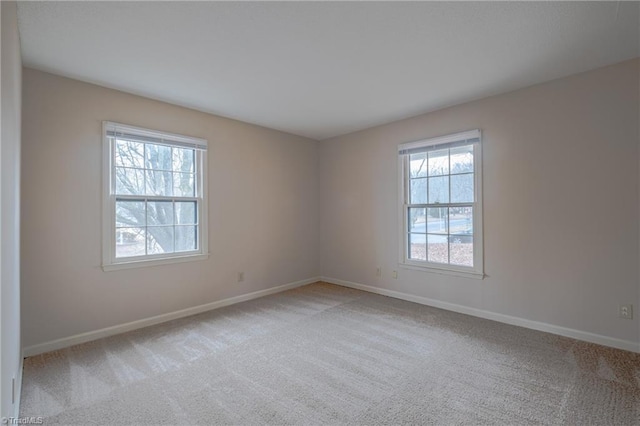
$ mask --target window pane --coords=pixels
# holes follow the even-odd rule
[[[120,228],[116,230],[115,243],[116,251],[115,249],[116,258],[125,257],[140,256],[145,255],[145,228]]]
[[[196,202],[175,202],[175,213],[176,217],[175,222],[177,224],[197,224],[197,215]]]
[[[435,233],[447,234],[448,230],[448,219],[447,208],[428,208],[427,215],[428,213],[427,224],[427,232],[437,234]]]
[[[194,157],[195,151],[191,149],[186,149],[173,147],[173,166],[172,170],[177,172],[181,172],[194,173]]]
[[[443,176],[441,177],[429,178],[429,203],[449,203],[449,176]]]
[[[410,178],[421,177],[427,177],[427,157],[426,153],[420,153],[416,154],[410,154]]]
[[[452,264],[464,266],[473,267],[473,235],[450,235],[450,263]]]
[[[168,146],[151,144],[145,144],[146,147],[145,152],[145,168],[149,169],[171,171],[172,169],[172,148]]]
[[[158,225],[174,225],[174,218],[173,203],[170,201],[151,201],[147,203],[147,223],[149,226]]]
[[[146,173],[147,178],[146,183],[146,194],[150,195],[167,196],[172,196],[173,194],[172,172],[154,171],[147,170]]]
[[[410,204],[426,204],[427,200],[427,178],[420,178],[418,179],[410,179]]]
[[[444,263],[448,263],[448,239],[446,235],[427,235],[428,249],[428,262]]]
[[[460,175],[454,175],[450,176],[451,184],[451,202],[454,203],[474,202],[474,174],[462,174]]]
[[[116,227],[144,227],[146,223],[145,201],[116,201]]]
[[[450,161],[451,165],[451,174],[474,172],[473,167],[473,145],[468,145],[470,146],[466,146],[451,148],[450,153],[451,157]]]
[[[408,222],[409,232],[426,233],[425,222],[425,208],[409,208],[409,224]]]
[[[186,196],[191,197],[195,196],[194,175],[189,173],[173,173],[173,192],[174,196]]]
[[[473,234],[473,207],[460,207],[456,208],[452,207],[450,210],[450,216],[449,220],[450,232],[452,234],[457,234],[462,235]]]
[[[409,234],[409,258],[416,260],[426,260],[426,235],[422,234]]]
[[[193,251],[197,249],[197,226],[175,226],[175,251]]]
[[[115,166],[127,167],[144,168],[144,144],[142,143],[120,140],[116,140],[115,149]]]
[[[449,149],[441,149],[443,150],[431,151],[428,154],[428,170],[429,176],[445,175],[449,173]]]
[[[115,193],[119,195],[143,195],[145,186],[144,171],[138,169],[122,168],[116,167],[115,174],[116,172],[116,184]]]
[[[174,252],[174,228],[170,226],[165,227],[147,227],[147,250],[148,254],[155,254],[170,253]]]

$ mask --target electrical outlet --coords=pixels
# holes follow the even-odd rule
[[[397,279],[398,275],[398,274],[396,270],[393,270],[392,273],[392,278]]]
[[[619,312],[619,314],[620,318],[629,319],[633,319],[633,307],[632,303],[627,305],[620,305]]]
[[[244,280],[244,272],[238,272],[237,277],[237,281],[239,282],[243,282]]]
[[[376,272],[376,276],[379,277],[381,276],[381,268],[379,267],[377,267]]]

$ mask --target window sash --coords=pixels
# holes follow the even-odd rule
[[[456,232],[452,231],[451,216],[450,208],[462,208],[466,207],[472,209],[473,221],[475,223],[475,212],[476,210],[475,203],[467,203],[463,204],[458,203],[454,204],[413,205],[409,204],[405,205],[404,211],[406,226],[404,230],[405,236],[405,260],[419,264],[429,264],[438,265],[441,267],[450,267],[471,269],[475,269],[475,253],[472,258],[473,266],[462,265],[451,262],[451,237],[467,237],[471,236],[473,240],[473,248],[475,248],[476,242],[476,233],[472,226],[473,231],[470,235],[463,232]],[[410,211],[413,207],[419,209],[425,208],[427,217],[429,215],[428,208],[447,209],[446,232],[430,232],[428,228],[428,222],[425,222],[425,228],[424,232],[420,232],[412,231],[409,225],[410,219]],[[429,261],[429,236],[447,237],[447,263]],[[425,260],[411,257],[411,244],[410,235],[422,235],[425,239]]]
[[[126,168],[136,170],[158,172],[170,172],[165,170],[157,169],[126,167],[117,166],[115,162],[116,138],[107,135],[107,140],[109,145],[110,167],[110,195],[118,197],[126,197],[130,196],[139,197],[169,198],[173,199],[182,198],[186,199],[190,198],[203,199],[203,166],[204,168],[203,159],[204,155],[202,151],[194,150],[195,154],[194,163],[194,172],[189,174],[194,174],[194,197],[182,196],[166,196],[150,195],[145,193],[139,194],[116,194],[116,169],[121,168]],[[145,174],[145,192],[146,190],[146,172]],[[171,171],[170,173],[183,173]]]
[[[188,225],[157,225],[141,227],[136,228],[145,229],[145,232],[148,232],[148,228],[173,228],[173,245],[174,251],[170,252],[151,254],[148,253],[149,249],[147,241],[149,235],[145,233],[145,254],[129,256],[119,256],[114,258],[119,262],[128,262],[149,259],[159,259],[186,256],[200,253],[200,225],[190,224]],[[176,244],[175,229],[181,227],[183,228],[192,227],[196,229],[196,233],[194,236],[196,245],[196,249],[192,250],[175,250]],[[115,227],[114,239],[118,231],[126,230],[137,227]],[[117,245],[117,240],[115,244]]]

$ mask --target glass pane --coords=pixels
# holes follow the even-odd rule
[[[448,263],[448,239],[446,235],[427,235],[428,249],[428,262],[444,263]]]
[[[441,177],[429,178],[429,203],[449,203],[449,176],[443,176]]]
[[[453,206],[450,210],[449,225],[451,234],[466,235],[473,234],[473,207],[460,207],[454,208]]]
[[[449,240],[450,248],[450,264],[473,267],[473,235],[451,235]]]
[[[173,147],[173,171],[180,172],[194,173],[194,155],[195,151],[191,149],[186,149]]]
[[[175,251],[192,251],[197,250],[197,226],[175,226]]]
[[[116,230],[115,241],[115,248],[116,258],[138,256],[145,255],[145,228],[120,228]]]
[[[146,144],[145,155],[145,165],[147,169],[172,171],[172,148],[168,146],[151,144]]]
[[[149,226],[158,225],[174,225],[174,218],[173,203],[170,201],[151,201],[147,203],[147,223]]]
[[[176,217],[175,222],[177,224],[197,224],[197,215],[196,202],[175,202],[175,213]]]
[[[166,227],[147,227],[147,250],[148,254],[157,254],[174,252],[174,228],[170,226]]]
[[[194,175],[189,173],[173,173],[173,192],[174,196],[186,196],[191,197],[195,196]]]
[[[410,178],[421,177],[427,177],[427,157],[426,153],[420,153],[416,154],[410,154]]]
[[[150,195],[167,196],[173,196],[172,172],[155,171],[151,171],[147,170],[146,173],[147,178],[146,183],[146,194]]]
[[[436,233],[447,234],[448,230],[448,219],[447,208],[428,208],[427,215],[428,215],[427,222],[427,232],[432,233]]]
[[[441,149],[443,150],[431,151],[428,154],[428,172],[429,176],[434,176],[445,175],[449,173],[449,149]]]
[[[416,260],[426,260],[426,234],[409,234],[409,258]]]
[[[409,232],[426,233],[425,224],[425,208],[409,208],[409,222],[408,224]]]
[[[468,145],[470,146],[466,146],[451,148],[450,153],[451,157],[450,160],[451,174],[466,173],[473,172],[473,145]]]
[[[417,179],[410,179],[410,204],[426,204],[427,200],[427,178],[421,178]]]
[[[116,227],[144,227],[146,223],[145,201],[116,201]]]
[[[144,144],[142,143],[120,140],[116,140],[115,149],[115,165],[121,167],[127,167],[144,168]]]
[[[115,171],[116,177],[116,184],[115,193],[119,195],[143,195],[145,186],[144,171],[139,169],[120,168],[116,167]]]
[[[450,176],[451,186],[451,202],[454,203],[474,202],[474,174],[462,174],[460,175],[454,175]]]

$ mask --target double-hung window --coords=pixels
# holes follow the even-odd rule
[[[401,183],[401,210],[402,222],[401,263],[408,266],[456,272],[481,277],[483,273],[482,242],[481,149],[481,131],[476,130],[399,145],[399,155]]]
[[[107,270],[174,262],[204,259],[207,255],[206,157],[207,141],[201,139],[166,133],[110,122],[103,122],[104,154],[103,269]]]

